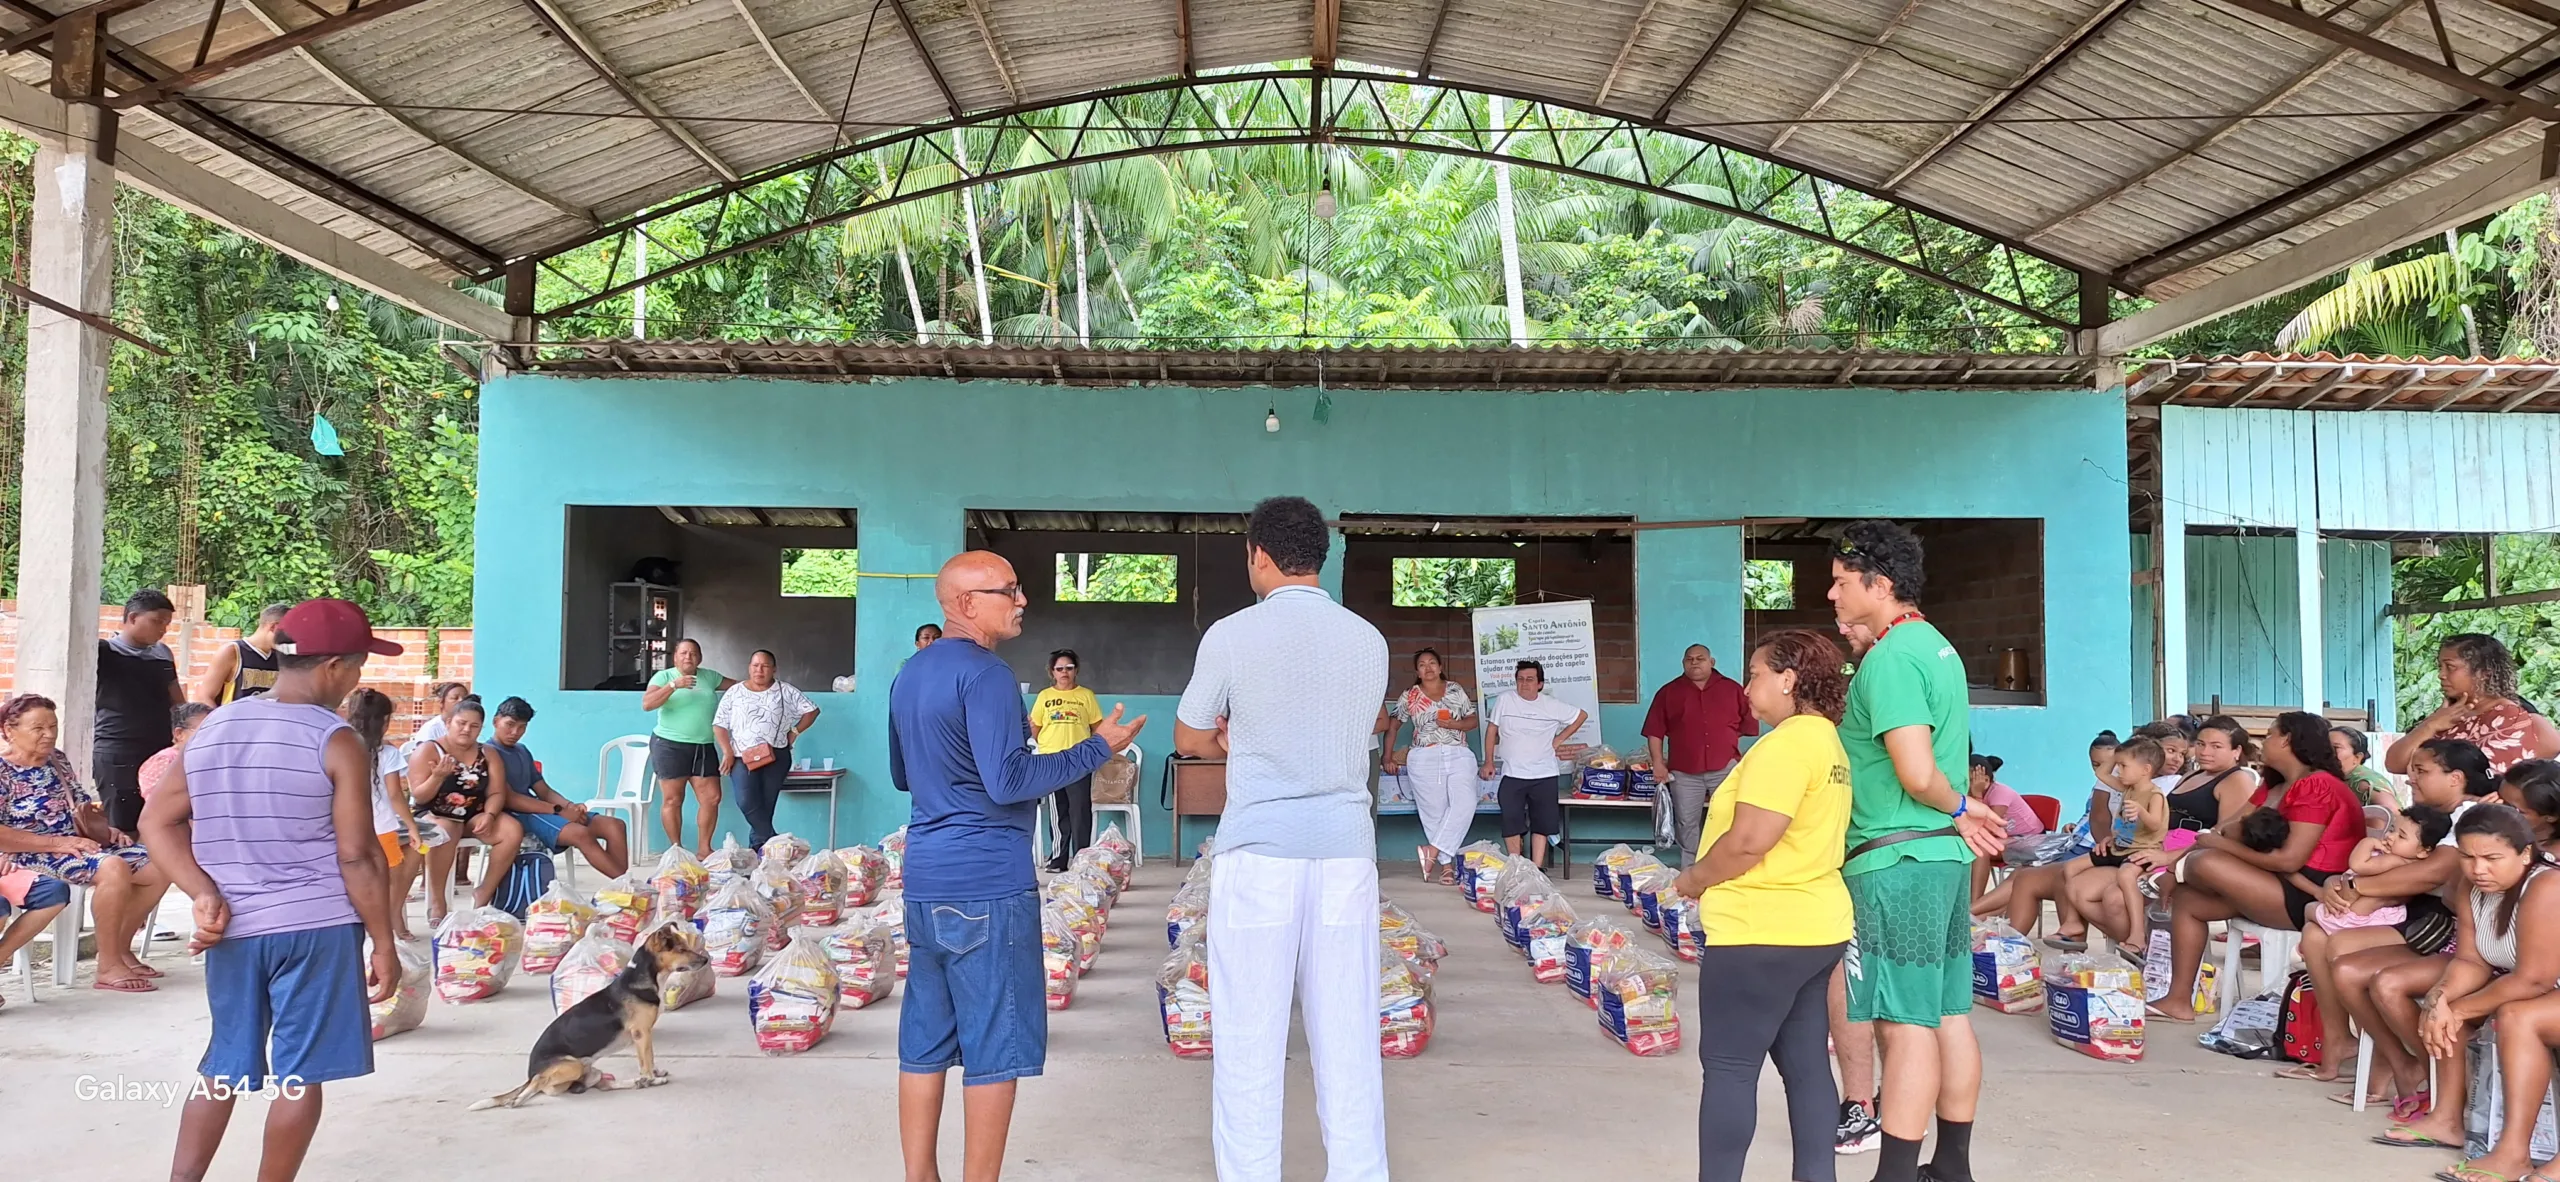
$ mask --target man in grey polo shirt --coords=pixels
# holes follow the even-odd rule
[[[1220,1182],[1278,1182],[1282,1174],[1283,1083],[1293,995],[1303,1014],[1331,1182],[1383,1182],[1388,1176],[1378,1022],[1379,907],[1374,834],[1368,790],[1369,741],[1388,680],[1388,647],[1378,630],[1341,606],[1317,584],[1330,541],[1321,513],[1304,498],[1280,497],[1258,503],[1247,522],[1249,579],[1261,601],[1212,625],[1201,640],[1195,671],[1177,710],[1176,749],[1185,756],[1227,758],[1227,801],[1215,839],[1207,946],[1211,1005],[1218,1024],[1213,1080],[1213,1145]]]

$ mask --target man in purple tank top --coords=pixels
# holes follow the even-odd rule
[[[387,867],[373,828],[371,768],[360,741],[334,710],[360,681],[367,654],[399,655],[401,646],[376,639],[361,608],[340,599],[314,599],[291,608],[277,627],[278,676],[272,693],[234,700],[208,718],[146,806],[139,826],[154,859],[193,900],[194,949],[204,953],[212,1033],[197,1087],[183,1110],[172,1179],[202,1179],[223,1136],[238,1093],[265,1093],[270,1100],[260,1178],[294,1178],[313,1137],[322,1109],[321,1084],[372,1072],[369,1002],[387,999],[397,986],[400,968],[390,935]]]

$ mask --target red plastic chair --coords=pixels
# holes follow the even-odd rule
[[[2049,833],[2057,831],[2061,803],[2059,799],[2051,796],[2022,794],[2022,798],[2042,824],[2045,832]]]

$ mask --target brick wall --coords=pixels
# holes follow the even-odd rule
[[[1343,588],[1345,604],[1380,629],[1387,639],[1392,657],[1390,685],[1401,687],[1410,676],[1410,654],[1422,647],[1433,647],[1443,655],[1449,679],[1471,687],[1476,683],[1474,647],[1467,608],[1399,608],[1392,603],[1392,560],[1396,558],[1494,557],[1515,560],[1515,595],[1523,603],[1545,598],[1592,600],[1600,700],[1612,703],[1640,701],[1632,543],[1622,540],[1591,545],[1580,539],[1542,541],[1516,546],[1507,542],[1355,535],[1346,540]]]
[[[1924,606],[1930,618],[1950,640],[1965,663],[1969,684],[1988,687],[1995,682],[2001,652],[2012,647],[2027,651],[2032,689],[2043,691],[2044,601],[2041,522],[2033,519],[1961,519],[1911,522],[1923,540],[1927,561]],[[1831,632],[1837,625],[1826,596],[1831,578],[1828,544],[1754,543],[1745,551],[1748,558],[1791,560],[1795,568],[1793,609],[1746,612],[1746,633],[1752,635],[1781,628],[1802,627]]]

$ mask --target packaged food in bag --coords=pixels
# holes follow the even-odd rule
[[[799,881],[792,875],[790,863],[767,858],[749,875],[748,882],[757,895],[764,900],[772,914],[772,922],[766,927],[767,951],[777,951],[788,942],[790,929],[801,921],[805,901]]]
[[[1515,949],[1521,948],[1521,940],[1517,933],[1517,920],[1522,910],[1536,901],[1555,893],[1552,883],[1527,858],[1508,856],[1495,879],[1495,912],[1498,928]]]
[[[556,880],[529,906],[524,923],[524,948],[520,968],[526,973],[536,975],[548,974],[591,923],[599,918],[594,906],[569,897],[560,880]]]
[[[701,917],[705,949],[714,972],[722,976],[741,976],[755,969],[764,957],[769,932],[775,929],[775,916],[770,905],[746,879],[735,879],[713,890],[706,901]]]
[[[827,952],[807,929],[801,929],[748,980],[748,1011],[757,1046],[768,1055],[792,1054],[809,1050],[828,1033],[839,1004],[841,985]]]
[[[1414,1058],[1426,1050],[1435,1024],[1429,976],[1411,959],[1382,941],[1380,983],[1380,1052],[1384,1058]]]
[[[791,874],[799,886],[803,901],[800,922],[808,926],[822,928],[834,926],[842,916],[847,878],[846,867],[833,851],[815,851],[791,865]]]
[[[856,914],[831,927],[817,930],[818,937],[837,973],[842,1006],[858,1010],[892,995],[896,981],[894,948],[887,928],[868,914]]]
[[[660,997],[661,1011],[672,1011],[716,995],[717,974],[707,965],[700,968],[662,975]],[[658,916],[641,934],[644,942],[653,936],[659,928],[670,927],[695,952],[707,952],[700,930],[695,923],[670,914]]]
[[[1409,911],[1392,900],[1381,899],[1380,936],[1385,943],[1412,961],[1427,976],[1436,970],[1437,963],[1446,956],[1446,944],[1421,925]]]
[[[1632,896],[1632,904],[1648,929],[1657,933],[1662,931],[1661,895],[1670,890],[1678,875],[1677,871],[1656,861],[1651,865],[1638,868],[1629,878],[1627,888]]]
[[[1570,933],[1578,921],[1573,908],[1559,894],[1541,897],[1517,923],[1523,933],[1524,948],[1534,979],[1541,983],[1559,983],[1565,979],[1567,972],[1566,947]]]
[[[610,985],[633,961],[634,946],[615,939],[609,926],[597,923],[591,925],[559,962],[552,976],[550,992],[555,1014],[566,1010]]]
[[[1069,935],[1073,940],[1078,974],[1089,970],[1100,949],[1103,931],[1099,914],[1086,896],[1073,892],[1049,894],[1043,910],[1055,910]]]
[[[1594,990],[1595,963],[1609,954],[1627,948],[1633,933],[1620,921],[1610,916],[1598,916],[1578,922],[1569,932],[1566,943],[1566,983],[1575,995],[1596,1008],[1598,1003]]]
[[[766,841],[761,848],[762,862],[778,863],[787,868],[795,865],[813,850],[807,841],[789,833],[778,833]]]
[[[906,845],[907,827],[902,826],[883,838],[880,848],[887,865],[887,871],[884,885],[887,890],[903,890],[903,859]]]
[[[1186,941],[1172,951],[1157,977],[1160,1014],[1169,1048],[1179,1059],[1209,1058],[1212,1053],[1212,1027],[1208,988],[1208,965],[1205,945],[1197,941]]]
[[[435,988],[440,1000],[457,1003],[477,1002],[496,995],[510,979],[520,955],[524,929],[513,916],[494,906],[472,906],[454,909],[435,933]]]
[[[1642,900],[1637,897],[1633,883],[1635,874],[1648,869],[1661,868],[1664,864],[1652,854],[1638,853],[1634,858],[1621,863],[1616,867],[1613,896],[1625,906],[1631,914],[1641,914]]]
[[[1673,888],[1666,888],[1658,894],[1658,908],[1663,917],[1662,936],[1675,957],[1685,962],[1698,962],[1705,944],[1702,914],[1698,899],[1681,895]]]
[[[2145,1046],[2144,973],[2114,957],[2081,953],[2049,958],[2041,965],[2050,1030],[2062,1045],[2095,1058],[2122,1062],[2139,1061]]]
[[[1042,907],[1042,941],[1045,984],[1045,1008],[1053,1012],[1068,1009],[1081,973],[1076,935],[1054,900]]]
[[[1623,842],[1605,850],[1593,860],[1590,877],[1595,893],[1605,898],[1615,896],[1616,870],[1640,856],[1632,847]]]
[[[732,880],[743,878],[753,871],[760,861],[756,852],[741,845],[735,835],[724,836],[721,846],[704,859],[707,875],[705,886],[706,895]]]
[[[1499,873],[1506,864],[1509,856],[1499,846],[1489,842],[1477,842],[1461,848],[1458,855],[1460,887],[1476,910],[1491,913],[1495,908],[1495,888]]]
[[[1197,938],[1202,931],[1210,900],[1210,888],[1206,876],[1199,876],[1195,879],[1188,879],[1176,890],[1168,907],[1166,932],[1169,948],[1178,948],[1187,940]]]
[[[1612,749],[1604,745],[1591,751],[1580,760],[1577,778],[1578,795],[1608,799],[1624,798],[1627,794],[1629,777],[1623,759]]]
[[[400,980],[392,996],[384,1001],[369,1003],[371,1038],[376,1041],[413,1029],[421,1024],[426,1013],[433,972],[433,959],[429,944],[425,940],[410,939],[395,941],[394,949],[401,966]]]
[[[1127,838],[1117,823],[1111,823],[1095,839],[1095,848],[1109,850],[1113,855],[1112,870],[1120,885],[1124,890],[1134,869],[1138,852],[1134,843]]]
[[[902,980],[907,977],[909,966],[909,942],[904,927],[904,907],[902,899],[892,898],[873,906],[870,913],[873,919],[890,933],[895,961],[895,976]]]
[[[1599,1000],[1598,1019],[1602,1029],[1632,1053],[1644,1057],[1659,1057],[1680,1050],[1681,1031],[1677,1008],[1678,964],[1673,960],[1636,947],[1613,952],[1598,967],[1594,988]]]
[[[690,920],[697,914],[710,879],[709,869],[685,846],[677,845],[669,848],[660,858],[650,880],[658,913],[675,915]]]
[[[843,909],[847,912],[877,904],[886,878],[886,860],[877,849],[859,845],[834,851],[845,870]]]
[[[2001,918],[1974,920],[1971,931],[1973,990],[1976,1003],[2004,1013],[2023,1014],[2046,1008],[2040,960],[2034,944]]]
[[[592,898],[596,919],[611,926],[617,939],[636,944],[639,933],[647,927],[655,911],[656,897],[652,890],[636,885],[627,876],[609,880],[599,887]]]
[[[1124,873],[1114,868],[1118,855],[1106,847],[1090,846],[1075,855],[1067,872],[1091,877],[1103,891],[1105,912],[1116,902],[1125,883]]]

